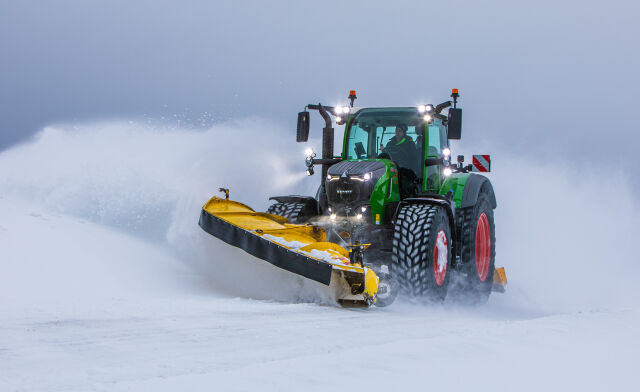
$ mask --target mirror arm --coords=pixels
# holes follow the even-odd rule
[[[332,128],[332,123],[331,118],[324,106],[322,106],[319,102],[318,106],[318,110],[321,115],[325,121],[325,128]]]
[[[450,101],[446,101],[436,106],[434,110],[436,114],[440,114],[442,110],[451,106],[452,104],[452,102]]]
[[[322,108],[327,112],[332,113],[330,114],[336,115],[335,110],[335,108],[331,106],[327,106],[319,104],[309,104],[304,108],[308,108],[310,110],[316,110],[320,111],[320,108]]]
[[[334,108],[330,106],[324,106],[319,103],[317,105],[313,104],[306,105],[310,110],[318,110],[325,122],[325,128],[323,129],[322,152],[322,160],[330,160],[333,158],[334,146],[334,130],[332,126],[332,121],[329,112],[334,113]],[[322,183],[324,187],[324,178],[326,178],[329,164],[325,162],[322,166]]]
[[[312,159],[312,164],[325,165],[332,165],[340,162],[343,160],[340,158],[334,158],[330,159]]]

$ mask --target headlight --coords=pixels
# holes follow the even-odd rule
[[[350,110],[351,109],[347,106],[338,106],[336,107],[335,108],[335,112],[337,115],[342,114],[348,114]]]
[[[451,152],[449,148],[444,148],[442,151],[443,155],[446,157],[450,156]]]
[[[424,105],[420,105],[418,106],[418,110],[420,113],[424,113],[426,110],[426,106]]]
[[[447,177],[451,175],[452,173],[452,169],[447,167],[443,171],[444,176]]]
[[[364,175],[358,176],[350,176],[350,179],[359,181],[363,182],[364,181],[369,181],[372,177],[372,173],[370,172],[366,173],[362,174]]]
[[[375,182],[376,181],[384,174],[385,170],[386,169],[382,168],[376,170],[358,175],[350,175],[349,178],[354,181],[364,182],[371,181]]]
[[[305,151],[305,154],[308,158],[308,156],[312,156],[314,153],[313,149],[309,148],[308,147]]]
[[[330,216],[330,218],[331,220],[335,220],[337,215],[334,213],[333,212]]]
[[[357,214],[356,217],[356,219],[361,220],[363,216],[362,214]]]
[[[433,119],[433,117],[431,115],[427,114],[425,114],[423,118],[424,121],[428,123],[432,121]]]

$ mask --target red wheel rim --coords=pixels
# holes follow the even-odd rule
[[[433,262],[434,270],[434,275],[437,286],[441,286],[444,282],[446,274],[448,261],[448,251],[446,235],[443,230],[439,231],[437,236],[436,241],[434,248],[434,258]]]
[[[482,213],[478,220],[476,229],[475,246],[476,263],[478,276],[481,281],[485,281],[487,278],[489,270],[491,253],[491,236],[489,222],[485,213]]]

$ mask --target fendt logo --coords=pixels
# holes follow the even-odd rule
[[[350,189],[339,189],[335,191],[340,195],[347,195],[352,193],[354,191]]]

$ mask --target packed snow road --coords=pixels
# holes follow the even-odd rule
[[[510,283],[505,294],[492,296],[485,307],[461,308],[449,303],[439,306],[417,306],[400,300],[388,308],[342,309],[332,305],[324,286],[297,277],[230,247],[201,231],[196,222],[202,205],[217,186],[228,185],[240,200],[262,208],[267,196],[292,188],[309,195],[315,185],[305,184],[293,169],[301,157],[284,158],[269,152],[282,140],[261,130],[248,139],[260,141],[259,146],[239,145],[232,132],[256,132],[254,125],[242,130],[230,125],[206,132],[158,131],[118,123],[69,130],[49,128],[31,143],[0,153],[0,391],[31,391],[320,390],[358,387],[379,390],[406,388],[453,390],[630,390],[634,386],[640,319],[637,257],[632,253],[638,213],[621,182],[570,183],[564,173],[513,161],[495,181],[500,206],[496,211],[498,260],[506,266]],[[233,172],[211,172],[221,162],[236,162],[234,150],[248,153]],[[609,189],[619,190],[616,204],[601,204]],[[514,172],[530,181],[508,184]],[[548,187],[555,190],[552,200],[546,196]],[[254,188],[264,189],[264,195],[255,195]],[[212,153],[212,146],[226,146]]]
[[[493,390],[497,387],[522,390],[627,390],[634,377],[635,361],[640,348],[636,333],[639,316],[638,311],[594,312],[529,318],[515,316],[500,318],[483,314],[462,314],[452,311],[395,306],[388,311],[350,311],[308,304],[279,304],[238,300],[202,298],[168,305],[179,309],[161,311],[141,309],[138,315],[84,319],[3,320],[0,330],[1,390],[119,391],[232,390],[328,390],[338,386],[380,389],[418,386],[451,390]]]

